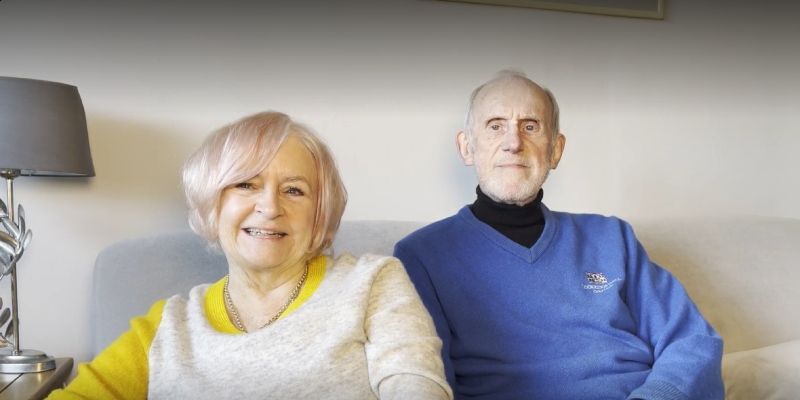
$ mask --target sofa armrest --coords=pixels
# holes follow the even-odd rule
[[[763,400],[794,399],[800,394],[800,339],[750,350],[728,353],[723,356],[722,374],[725,385],[727,400],[746,400],[759,399]]]

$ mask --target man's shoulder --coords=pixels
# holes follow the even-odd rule
[[[580,224],[628,224],[624,220],[616,216],[610,215],[605,215],[594,213],[564,212],[566,211],[548,211],[556,218],[563,221],[573,221]]]
[[[448,236],[453,232],[458,231],[457,227],[458,223],[459,215],[458,213],[426,225],[409,234],[397,243],[398,246],[415,246],[418,244],[430,244],[448,240]]]
[[[557,211],[549,211],[553,220],[558,221],[558,226],[565,227],[581,230],[589,230],[594,231],[598,230],[607,231],[618,231],[623,232],[632,230],[629,223],[619,217],[608,215],[604,215],[593,213],[580,213]]]

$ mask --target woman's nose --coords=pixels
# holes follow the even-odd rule
[[[258,194],[255,206],[256,212],[263,215],[268,218],[274,218],[280,215],[281,211],[280,208],[280,204],[277,192],[272,190],[265,190]]]

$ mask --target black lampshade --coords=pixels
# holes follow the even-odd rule
[[[77,87],[61,83],[21,78],[0,77],[0,169],[19,170],[21,175],[34,176],[64,176],[87,177],[95,175],[88,138],[85,113]]]

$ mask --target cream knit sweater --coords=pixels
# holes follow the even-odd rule
[[[205,399],[234,398],[313,399],[452,399],[452,393],[445,380],[440,355],[441,342],[437,336],[431,319],[420,300],[402,265],[395,258],[366,255],[357,260],[348,254],[329,264],[323,281],[310,299],[293,313],[260,330],[240,335],[225,334],[213,329],[204,313],[204,299],[208,285],[196,286],[190,293],[188,300],[175,296],[167,300],[158,329],[149,351],[149,399]]]

